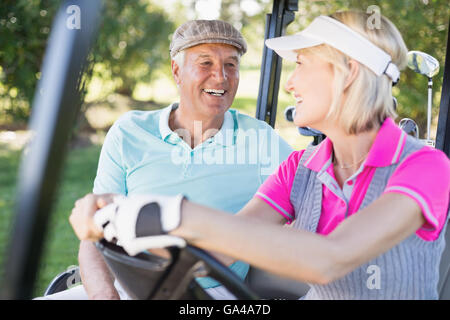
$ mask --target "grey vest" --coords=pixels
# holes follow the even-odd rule
[[[441,256],[445,245],[444,230],[442,230],[438,239],[434,241],[424,241],[415,234],[412,235],[388,251],[356,269],[342,278],[325,285],[311,284],[311,288],[304,298],[309,299],[438,299],[437,287],[439,278],[439,268]],[[303,154],[297,169],[290,195],[290,200],[295,209],[295,221],[292,227],[300,229],[316,232],[322,208],[322,183],[317,177],[317,172],[308,169],[303,164],[310,156],[316,147],[310,145]],[[361,210],[380,197],[390,177],[399,164],[410,154],[424,146],[415,139],[408,136],[399,161],[391,166],[377,168],[360,208]]]

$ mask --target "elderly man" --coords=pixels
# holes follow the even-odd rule
[[[170,48],[173,75],[180,94],[180,101],[158,111],[130,111],[117,120],[108,133],[101,152],[97,174],[94,184],[94,193],[78,200],[73,211],[95,211],[111,201],[111,194],[129,195],[150,193],[168,195],[174,195],[182,192],[195,202],[236,214],[252,197],[258,187],[291,152],[291,147],[276,135],[272,128],[263,122],[230,109],[238,87],[240,58],[246,51],[246,43],[240,33],[228,23],[221,21],[196,20],[185,23],[175,31]],[[113,278],[99,253],[90,241],[81,241],[79,255],[80,269],[83,285],[49,297],[55,299],[73,298],[105,299],[126,299],[127,295]],[[231,298],[224,288],[210,278],[197,278],[198,283],[213,297],[221,299]],[[229,267],[243,279],[249,266],[239,261]]]

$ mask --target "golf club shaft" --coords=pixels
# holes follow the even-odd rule
[[[431,121],[432,97],[432,78],[429,78],[428,81],[428,100],[427,119],[427,140],[430,140],[430,133]]]

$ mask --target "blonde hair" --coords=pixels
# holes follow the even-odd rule
[[[376,128],[388,117],[396,118],[397,114],[394,109],[392,93],[392,80],[385,74],[378,76],[364,65],[360,64],[359,72],[349,87],[345,89],[346,93],[346,99],[341,105],[346,79],[350,71],[348,62],[350,58],[338,50],[326,44],[300,50],[300,52],[313,54],[332,64],[334,73],[333,94],[333,101],[327,116],[338,121],[347,134],[355,134]],[[333,13],[330,17],[334,18],[362,35],[390,55],[394,64],[401,70],[406,66],[406,60],[407,48],[400,33],[391,21],[380,15],[380,28],[369,28],[367,21],[371,16],[365,12],[353,10]]]

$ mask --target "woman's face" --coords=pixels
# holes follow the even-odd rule
[[[326,123],[325,117],[328,112],[332,102],[332,97],[333,69],[331,64],[316,56],[306,53],[299,53],[297,56],[297,65],[294,71],[286,83],[285,89],[294,95],[296,102],[296,112],[294,120],[295,125],[299,127],[310,127],[322,131]]]

